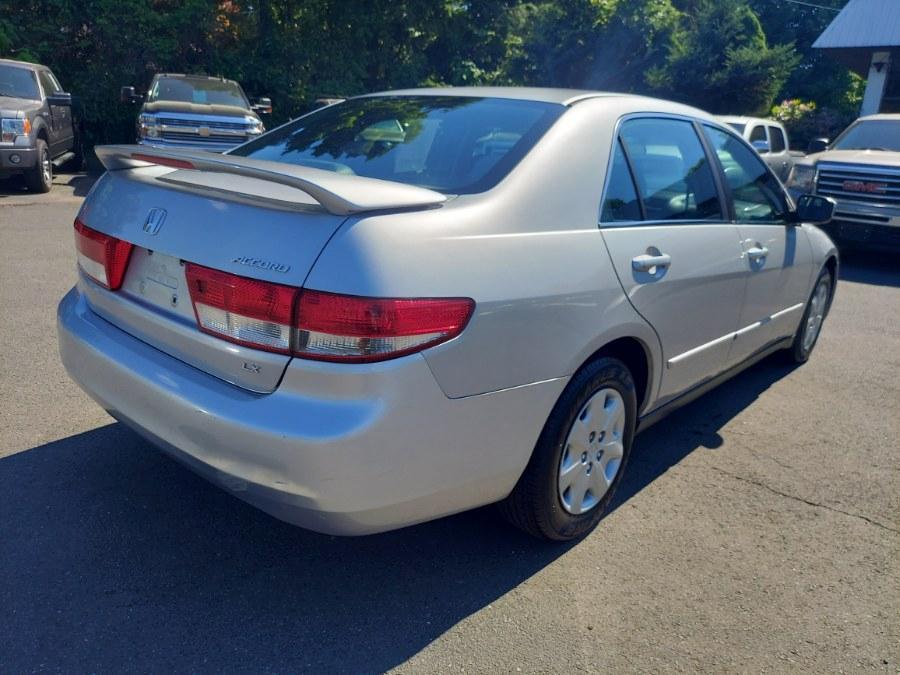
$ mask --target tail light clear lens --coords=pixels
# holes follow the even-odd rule
[[[394,358],[430,347],[458,336],[466,326],[474,310],[475,302],[467,298],[368,298],[301,289],[237,276],[192,264],[186,264],[187,280],[199,327],[205,332],[245,346],[317,360],[348,362],[371,362]]]
[[[79,267],[91,278],[108,289],[116,290],[121,287],[133,246],[128,242],[119,239],[96,231],[88,227],[80,220],[76,219],[74,224],[76,249]]]
[[[474,308],[474,301],[467,298],[418,298],[414,299],[372,298],[341,295],[304,289],[300,294],[296,322],[298,330],[294,354],[307,358],[331,361],[358,362],[376,361],[412,353],[451,339],[459,335],[468,323]]]

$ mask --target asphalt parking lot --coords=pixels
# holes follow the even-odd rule
[[[30,195],[0,182],[0,666],[0,672],[226,671],[424,672],[769,671],[900,671],[900,257],[846,255],[835,303],[811,362],[796,370],[770,358],[638,436],[631,465],[612,512],[585,541],[560,547],[534,541],[501,523],[490,508],[379,536],[345,540],[306,532],[276,521],[217,489],[162,455],[105,414],[69,380],[57,358],[55,304],[75,279],[71,223],[91,180],[63,174],[50,195]]]

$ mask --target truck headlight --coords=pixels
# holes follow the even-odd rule
[[[802,193],[813,193],[815,185],[816,170],[815,166],[803,165],[795,164],[787,181],[787,187],[800,191]]]
[[[0,139],[3,142],[14,142],[17,136],[28,136],[31,132],[31,124],[29,120],[25,119],[3,119],[0,122]]]
[[[258,135],[262,134],[266,130],[261,120],[253,118],[247,118],[248,126],[247,133],[250,135]]]
[[[159,126],[158,121],[155,115],[147,114],[144,113],[139,116],[139,133],[140,137],[148,137],[155,138],[159,136]]]

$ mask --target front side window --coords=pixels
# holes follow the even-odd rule
[[[616,141],[612,164],[609,170],[609,177],[601,209],[600,222],[611,222],[634,221],[641,219],[641,209],[635,186],[626,160],[620,142]]]
[[[788,205],[779,183],[752,149],[735,136],[723,130],[704,125],[704,130],[718,158],[733,198],[736,221],[742,223],[769,222],[783,223],[787,220]]]
[[[688,121],[662,118],[640,118],[626,121],[621,128],[621,140],[631,161],[635,179],[644,204],[647,220],[714,220],[723,218],[718,194],[709,162],[692,123]]]
[[[552,103],[506,99],[447,96],[383,96],[352,99],[314,112],[235,149],[231,154],[416,185],[451,194],[477,193],[492,188],[527,154],[537,141],[566,110],[565,106]]]
[[[52,95],[60,91],[59,87],[52,75],[47,71],[39,71],[38,75],[41,85],[46,96]]]
[[[0,64],[0,96],[36,100],[40,100],[40,94],[35,74],[31,69]]]
[[[202,78],[159,77],[154,83],[148,95],[148,102],[164,101],[216,105],[226,105],[249,109],[249,104],[240,87],[234,81]]]

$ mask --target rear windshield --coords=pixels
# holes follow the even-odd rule
[[[353,99],[312,113],[233,150],[230,154],[305,166],[426,187],[446,193],[459,194],[482,192],[494,186],[517,164],[566,108],[560,104],[490,98],[435,96],[394,96]]]
[[[235,82],[211,79],[199,79],[162,77],[157,79],[149,93],[148,102],[165,101],[183,102],[197,104],[226,105],[249,108],[249,104],[241,89]]]
[[[875,150],[895,152],[900,152],[900,120],[864,120],[850,126],[834,143],[831,149],[848,150],[858,149],[863,150]]]
[[[26,99],[39,100],[40,96],[36,78],[33,72],[29,69],[5,65],[0,65],[0,96],[6,96]]]

